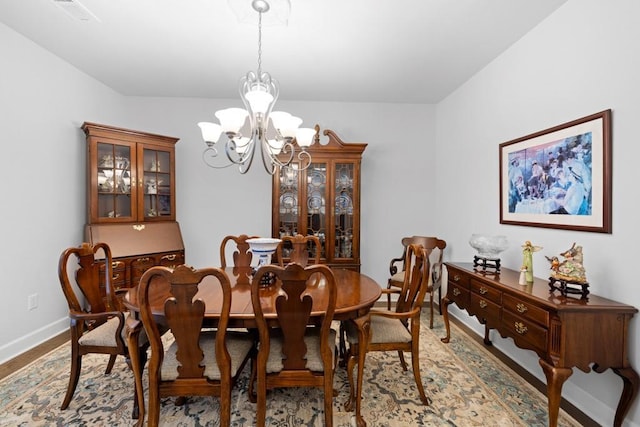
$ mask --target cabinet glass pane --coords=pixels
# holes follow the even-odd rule
[[[98,216],[101,218],[108,218],[129,217],[132,215],[131,190],[131,147],[106,143],[97,143],[97,167],[96,171],[97,175],[98,193]]]
[[[166,216],[171,216],[171,194],[170,155],[168,151],[154,150],[145,148],[143,151],[143,164],[144,186],[143,190],[144,200],[144,216],[147,218]]]
[[[326,181],[327,175],[327,165],[324,163],[312,163],[307,170],[307,235],[313,235],[319,238],[321,245],[321,258],[325,258],[325,247],[326,225],[326,201],[325,197],[327,189]],[[310,243],[310,256],[315,256],[315,246]]]
[[[290,235],[294,235],[298,233],[298,224],[300,212],[299,199],[299,187],[298,180],[299,172],[295,166],[291,168],[282,168],[279,172],[279,210],[278,231],[280,236]]]
[[[352,251],[354,219],[354,211],[353,207],[354,191],[353,183],[354,177],[354,163],[337,163],[335,171],[335,203],[334,207],[335,211],[335,258],[352,258]]]

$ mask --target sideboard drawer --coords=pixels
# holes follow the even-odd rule
[[[471,291],[479,295],[484,299],[491,301],[497,304],[501,304],[502,292],[495,288],[487,285],[479,281],[471,279],[470,283],[470,287]]]
[[[532,320],[546,328],[548,328],[550,324],[550,316],[549,312],[539,307],[533,305],[510,295],[506,294],[503,297],[503,307],[506,309],[523,318]]]
[[[468,274],[454,268],[447,266],[448,278],[448,282],[456,285],[457,287],[465,289],[469,289],[469,278]]]
[[[502,315],[502,326],[508,330],[508,336],[513,337],[515,342],[519,347],[532,349],[539,354],[546,353],[548,340],[548,330],[532,322],[517,316],[507,310],[503,310]]]
[[[486,321],[490,325],[497,325],[500,319],[500,306],[483,296],[472,292],[470,295],[470,304],[468,310],[469,314],[476,315],[481,320]]]
[[[459,283],[449,281],[448,284],[447,298],[452,301],[456,303],[460,308],[467,308],[469,304],[469,291],[465,288],[460,286]]]

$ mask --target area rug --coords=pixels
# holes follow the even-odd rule
[[[367,356],[363,389],[362,412],[368,426],[547,426],[547,401],[545,396],[511,370],[455,325],[451,325],[452,340],[448,345],[439,340],[445,333],[441,316],[436,316],[434,329],[430,330],[424,320],[420,340],[421,374],[430,405],[421,405],[411,370],[403,372],[396,352],[371,353]],[[111,374],[104,376],[107,356],[89,355],[84,357],[81,376],[75,395],[68,409],[64,411],[59,410],[69,379],[70,347],[67,343],[0,381],[0,424],[10,426],[132,426],[133,379],[123,358],[119,358]],[[273,390],[268,397],[267,425],[279,427],[320,426],[324,424],[322,390],[299,388]],[[173,399],[163,399],[160,420],[162,426],[219,426],[219,401],[210,397],[192,397],[183,406],[176,406]],[[246,392],[250,368],[246,367],[232,393],[232,427],[255,426],[255,405],[249,402]],[[340,427],[355,425],[353,413],[345,412],[343,404],[348,396],[349,388],[345,369],[338,367],[335,378],[334,425]],[[581,425],[561,410],[558,425],[577,427]],[[410,368],[410,354],[405,354]],[[421,318],[429,319],[426,312]]]

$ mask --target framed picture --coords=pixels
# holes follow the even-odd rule
[[[500,179],[500,223],[593,232],[611,233],[611,109],[601,112],[500,144],[499,149]]]

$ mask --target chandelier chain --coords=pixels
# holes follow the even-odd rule
[[[257,77],[260,82],[261,80],[261,73],[262,75],[261,67],[262,63],[261,59],[262,49],[262,12],[259,12],[258,29],[258,58]]]

